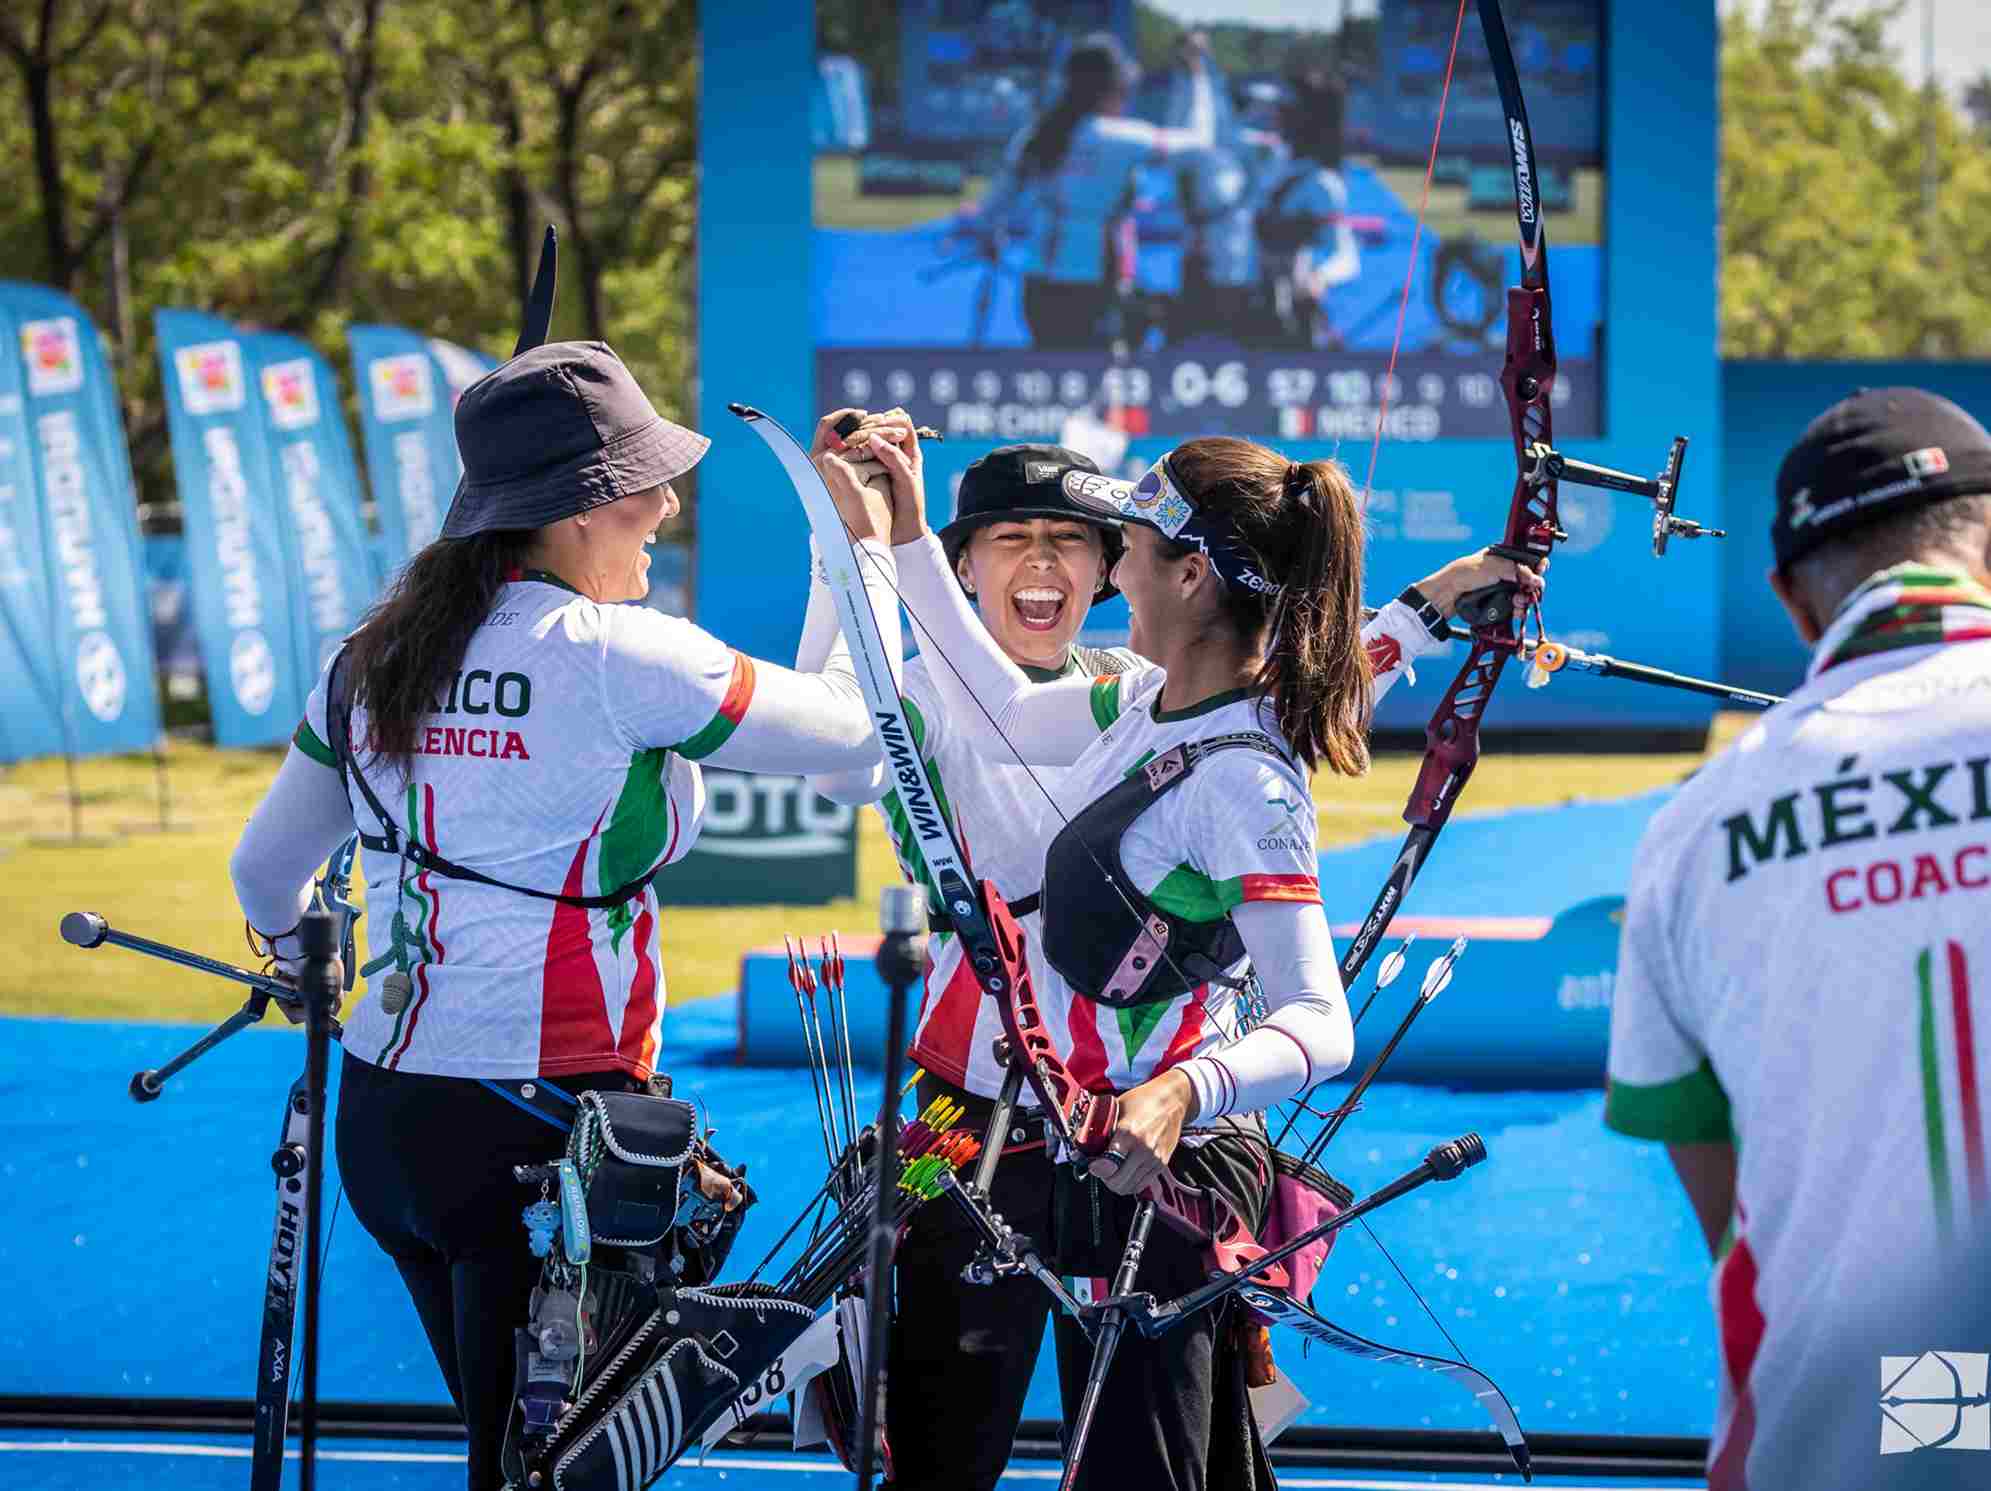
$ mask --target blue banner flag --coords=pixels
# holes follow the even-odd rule
[[[0,760],[63,752],[84,755],[147,749],[157,742],[160,718],[133,483],[114,382],[94,325],[72,299],[44,287],[0,281],[0,596]]]
[[[307,343],[278,333],[251,332],[240,338],[257,385],[257,408],[262,420],[288,565],[298,667],[307,692],[321,667],[359,622],[376,591],[361,508],[358,473],[332,369]]]
[[[284,523],[256,393],[241,338],[229,321],[201,312],[162,309],[154,315],[175,475],[183,506],[193,618],[207,678],[209,705],[217,743],[232,746],[275,744],[287,739],[301,715],[310,679],[299,675],[300,648],[289,598],[291,587],[282,534]]]
[[[354,324],[347,331],[358,386],[362,436],[380,532],[376,552],[384,576],[437,536],[461,473],[453,426],[454,405],[464,389],[497,364],[477,352],[395,326]]]

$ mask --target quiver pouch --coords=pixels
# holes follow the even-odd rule
[[[590,1238],[598,1244],[629,1249],[649,1249],[661,1244],[677,1222],[681,1206],[698,1195],[693,1158],[699,1140],[696,1110],[686,1101],[638,1093],[582,1092],[569,1142],[569,1154],[584,1181]]]
[[[1276,1148],[1272,1153],[1274,1174],[1271,1201],[1260,1241],[1269,1252],[1345,1210],[1353,1202],[1353,1190],[1324,1171]],[[1290,1296],[1303,1302],[1309,1298],[1321,1268],[1337,1234],[1331,1232],[1286,1259],[1284,1266],[1290,1275]]]
[[[657,1479],[811,1325],[816,1312],[764,1285],[729,1285],[712,1288],[657,1289],[654,1308],[588,1385],[542,1446],[536,1447],[525,1470],[549,1475],[553,1491],[639,1491]]]

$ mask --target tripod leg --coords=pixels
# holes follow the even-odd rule
[[[304,1178],[310,1128],[305,1079],[301,1075],[288,1092],[278,1146],[271,1158],[276,1175],[274,1225],[267,1268],[255,1396],[251,1491],[279,1491],[282,1480],[292,1376],[291,1361],[306,1229],[310,1222]]]
[[[1094,1355],[1070,1437],[1060,1491],[1072,1491],[1111,1365],[1126,1326],[1125,1307],[1109,1307],[1095,1340]],[[1155,1214],[1155,1203],[1144,1199],[1138,1204],[1112,1286],[1111,1297],[1117,1299],[1131,1293]]]

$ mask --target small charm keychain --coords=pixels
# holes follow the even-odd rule
[[[528,1232],[529,1248],[533,1256],[543,1258],[549,1256],[554,1238],[560,1226],[562,1213],[560,1205],[549,1198],[550,1187],[543,1183],[540,1199],[522,1209],[521,1218]]]

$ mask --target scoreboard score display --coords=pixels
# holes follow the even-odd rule
[[[1094,412],[1125,434],[1174,440],[1207,435],[1232,435],[1263,440],[1316,439],[1367,444],[1382,418],[1384,439],[1403,441],[1504,437],[1509,433],[1505,400],[1485,358],[1430,353],[1390,374],[1386,354],[1296,356],[1232,348],[1215,348],[1207,360],[1191,348],[1125,365],[1106,365],[1088,354],[1020,351],[996,359],[969,351],[904,348],[873,351],[826,349],[818,351],[819,400],[825,407],[897,405],[931,411],[938,429],[951,439],[1057,442],[1068,418]],[[1559,429],[1597,431],[1601,421],[1596,385],[1576,382],[1581,369],[1564,362],[1551,398]]]

